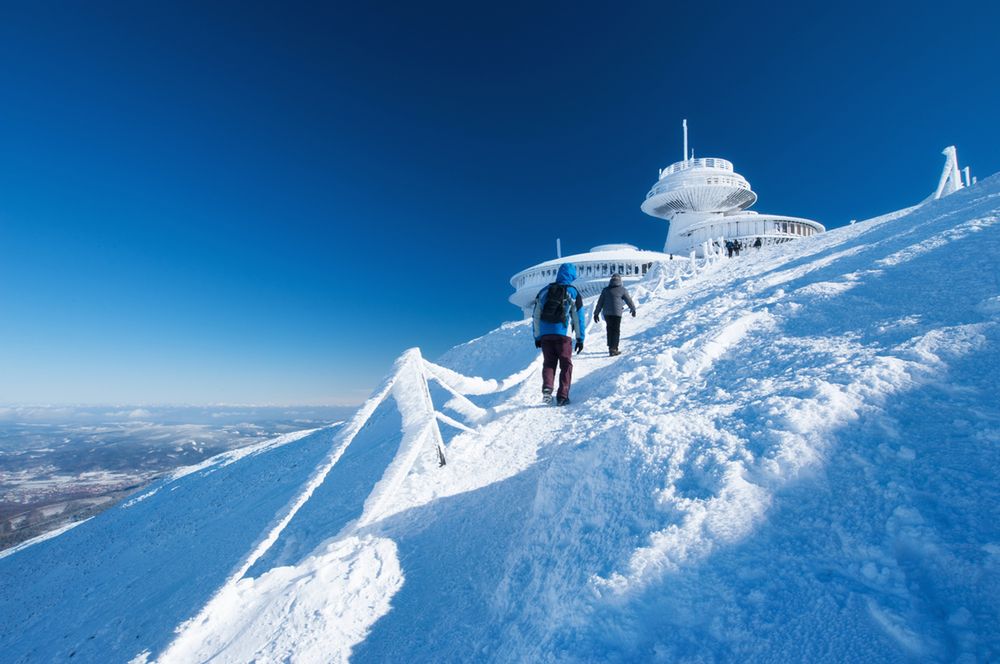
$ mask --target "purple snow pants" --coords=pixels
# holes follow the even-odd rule
[[[572,377],[574,340],[570,337],[559,335],[544,335],[540,338],[543,357],[543,369],[542,373],[543,389],[552,389],[557,365],[560,367],[559,382],[557,397],[562,398],[568,398]]]

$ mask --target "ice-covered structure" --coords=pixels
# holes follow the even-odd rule
[[[606,244],[595,247],[588,252],[563,257],[557,247],[557,257],[520,271],[509,280],[515,291],[508,299],[527,316],[531,316],[534,299],[541,288],[553,281],[560,265],[566,262],[576,263],[579,276],[574,283],[585,297],[597,295],[613,274],[620,274],[626,286],[636,283],[658,262],[668,263],[676,258],[703,257],[707,252],[721,250],[719,245],[728,240],[737,240],[750,247],[759,239],[762,246],[777,244],[826,232],[823,224],[806,218],[760,213],[748,210],[758,199],[746,178],[734,171],[731,161],[718,157],[694,158],[688,147],[687,121],[682,122],[684,137],[684,159],[661,170],[657,181],[647,194],[641,208],[644,213],[669,221],[668,233],[663,252],[643,250],[629,244]],[[923,202],[939,199],[976,182],[968,167],[959,168],[956,147],[950,146],[943,150],[946,161],[936,190]],[[911,211],[919,205],[898,211],[899,215]]]
[[[640,280],[656,262],[670,260],[670,257],[659,252],[640,250],[632,244],[600,244],[585,253],[555,258],[538,264],[517,273],[509,280],[516,292],[508,298],[511,303],[521,308],[525,316],[531,315],[535,297],[544,286],[554,281],[560,264],[570,262],[577,266],[578,276],[574,283],[584,297],[597,296],[613,274],[620,274],[626,286]]]
[[[936,200],[955,192],[976,182],[976,178],[972,176],[969,167],[960,168],[958,164],[957,151],[956,146],[948,146],[942,152],[946,159],[938,185],[933,193],[924,201]]]
[[[754,244],[759,237],[762,245],[775,244],[824,232],[824,226],[816,221],[804,218],[759,213],[746,210],[756,202],[757,196],[746,179],[734,170],[732,163],[725,159],[713,157],[695,159],[688,151],[687,123],[684,119],[684,158],[659,171],[659,178],[647,194],[641,208],[646,214],[667,220],[669,227],[664,253],[685,254],[693,250],[701,256],[705,242],[714,242],[721,238],[740,241],[746,245]]]
[[[557,257],[518,272],[509,281],[516,291],[508,299],[527,316],[531,314],[534,299],[541,288],[553,280],[560,264],[571,261],[578,266],[579,276],[574,283],[585,297],[598,294],[614,273],[620,274],[626,286],[641,279],[655,262],[668,262],[676,256],[687,258],[693,250],[698,257],[727,240],[739,240],[749,247],[760,237],[762,244],[774,244],[823,232],[825,226],[815,221],[796,217],[762,214],[746,210],[758,199],[746,179],[734,171],[732,163],[722,158],[688,158],[687,123],[683,120],[685,159],[660,171],[660,178],[648,194],[641,208],[645,213],[670,221],[664,252],[641,250],[631,244],[607,244],[594,247],[590,252],[563,257],[557,252]]]
[[[626,356],[604,354],[604,325],[592,326],[585,351],[574,357],[572,408],[543,408],[539,402],[540,360],[528,321],[509,322],[430,361],[417,350],[406,351],[350,421],[237,449],[162,478],[127,501],[55,537],[0,554],[0,661],[7,662],[189,663],[472,662],[977,662],[1000,661],[1000,458],[1000,289],[993,278],[1000,249],[1000,174],[928,204],[850,225],[740,261],[698,260],[698,276],[681,282],[650,276],[633,292],[640,314],[625,327]]]

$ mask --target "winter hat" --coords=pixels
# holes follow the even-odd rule
[[[616,273],[611,277],[609,286],[618,286],[622,285],[622,279],[621,275]]]

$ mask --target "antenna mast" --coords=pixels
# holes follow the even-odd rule
[[[688,135],[687,120],[683,118],[682,125],[683,129],[684,147],[684,157],[682,161],[687,162],[688,158]]]

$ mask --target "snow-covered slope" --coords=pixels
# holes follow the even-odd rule
[[[1000,483],[1000,176],[944,199],[738,259],[703,262],[695,274],[681,261],[657,271],[638,290],[639,317],[624,321],[623,356],[607,358],[600,326],[592,326],[585,352],[578,357],[570,408],[542,407],[538,362],[526,323],[513,323],[454,349],[433,364],[410,350],[350,423],[273,442],[240,459],[217,460],[54,538],[0,559],[0,649],[6,661],[218,661],[873,661],[989,661],[1000,657]]]

